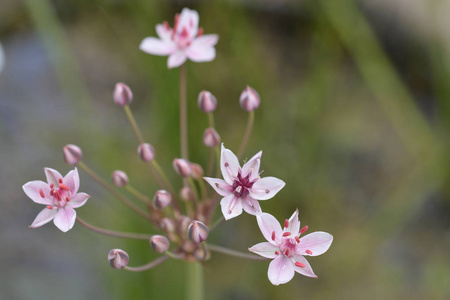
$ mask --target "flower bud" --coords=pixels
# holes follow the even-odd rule
[[[111,266],[112,267],[116,269],[121,269],[127,266],[129,261],[129,255],[124,251],[120,249],[113,249],[109,251],[108,255],[108,259]]]
[[[150,238],[150,242],[151,246],[155,252],[160,253],[166,252],[169,248],[170,247],[170,243],[168,239],[164,236],[160,235],[155,235]]]
[[[146,162],[149,162],[153,160],[155,155],[155,151],[153,146],[147,143],[142,143],[144,144],[140,144],[137,151],[141,159]]]
[[[191,241],[198,243],[205,241],[207,237],[209,232],[209,228],[203,223],[199,221],[196,220],[192,222],[191,223],[188,228],[188,236]]]
[[[126,84],[122,83],[117,83],[114,90],[113,97],[114,101],[117,105],[124,106],[128,105],[133,99],[133,95],[131,90]]]
[[[198,105],[200,109],[206,113],[208,113],[212,112],[216,109],[217,105],[217,100],[215,96],[208,91],[204,90],[202,91],[201,91],[198,97]]]
[[[188,228],[191,222],[192,221],[190,217],[186,216],[180,216],[178,221],[179,221],[178,227],[179,225],[179,230],[184,233],[186,233],[188,232]]]
[[[160,228],[165,231],[169,233],[174,232],[176,228],[173,220],[168,218],[163,218],[160,223]]]
[[[204,174],[204,170],[203,169],[199,164],[195,163],[190,163],[191,170],[192,174],[191,174],[194,179],[198,179],[202,178]]]
[[[191,175],[192,171],[190,165],[190,164],[187,160],[183,159],[178,159],[178,158],[173,160],[173,166],[177,174],[183,177],[187,177]]]
[[[120,170],[114,170],[112,174],[112,181],[115,186],[120,187],[124,187],[128,184],[129,180],[127,174],[124,172]]]
[[[203,138],[203,142],[206,146],[211,148],[214,147],[218,146],[221,142],[221,139],[219,135],[215,129],[213,128],[208,128],[204,131]]]
[[[191,188],[187,186],[184,186],[180,191],[180,198],[184,201],[188,202],[193,200],[194,198],[194,194]]]
[[[71,144],[69,144],[63,147],[63,154],[65,162],[70,165],[74,165],[78,164],[82,157],[82,151],[78,146]]]
[[[194,257],[199,261],[204,261],[208,259],[209,259],[209,253],[204,247],[198,246],[198,248],[197,246],[193,252]]]
[[[243,91],[240,96],[240,104],[243,109],[248,112],[253,111],[259,107],[260,103],[260,97],[258,93],[252,88],[248,86]]]
[[[171,203],[172,199],[172,197],[170,193],[168,191],[164,190],[158,190],[155,194],[153,201],[156,208],[161,209],[165,208],[167,206]]]

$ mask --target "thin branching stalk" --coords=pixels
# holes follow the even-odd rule
[[[267,260],[266,258],[250,254],[244,253],[239,251],[233,250],[219,246],[215,245],[208,244],[208,246],[209,250],[213,251],[232,256],[249,259],[256,260],[261,260],[259,261]]]
[[[92,225],[83,220],[79,217],[76,217],[76,221],[81,225],[87,228],[92,231],[105,235],[121,238],[137,239],[142,240],[148,240],[150,239],[152,235],[146,234],[139,234],[133,233],[119,232],[111,230],[103,229]]]
[[[167,255],[164,255],[153,261],[145,265],[138,267],[130,267],[128,266],[124,267],[125,270],[133,272],[140,272],[148,270],[160,264],[169,258]]]
[[[187,112],[187,99],[186,76],[186,67],[184,63],[180,68],[180,79],[179,83],[180,85],[179,89],[180,95],[180,130],[181,158],[188,160],[188,136],[187,134],[188,130],[187,117],[188,119]]]
[[[254,111],[250,111],[249,114],[249,116],[246,128],[245,133],[241,142],[241,144],[239,148],[238,155],[237,154],[238,159],[240,159],[242,155],[246,145],[249,139],[250,134],[252,130],[254,121]]]
[[[125,189],[133,195],[144,203],[148,205],[149,206],[153,205],[152,204],[149,198],[140,192],[135,188],[128,184],[128,185],[125,186]]]

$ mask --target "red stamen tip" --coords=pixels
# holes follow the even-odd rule
[[[275,231],[272,232],[272,237],[271,237],[274,242],[275,238]]]
[[[70,199],[67,195],[65,199],[67,203],[68,201],[69,203]]]
[[[197,37],[200,37],[203,33],[204,32],[202,27],[200,27],[198,31]]]
[[[308,226],[304,226],[300,231],[300,234],[302,234],[306,231],[308,230]]]
[[[288,256],[289,256],[290,252],[290,251],[289,247],[287,250],[286,248],[285,255]]]
[[[166,30],[169,30],[170,28],[170,27],[167,21],[165,21],[164,20],[163,25]]]
[[[52,189],[54,188],[54,184],[52,182],[50,185],[51,190]]]
[[[291,232],[284,232],[283,234],[283,238],[284,237],[291,235]]]
[[[63,183],[63,179],[61,178],[58,180],[60,184]]]
[[[59,191],[55,191],[55,194],[59,202],[60,201],[62,200],[62,199],[59,193]]]
[[[53,188],[50,192],[50,196],[53,196],[54,195],[54,191]]]
[[[53,206],[47,206],[48,209],[53,209]]]
[[[279,251],[275,251],[275,254],[278,255],[280,254]]]
[[[300,238],[297,236],[295,236],[295,239],[297,243],[300,243]]]
[[[42,189],[40,189],[39,192],[41,197],[44,198],[45,198],[45,197],[44,193]]]
[[[305,264],[298,262],[297,263],[296,261],[295,266],[303,268],[305,267]]]
[[[284,223],[284,227],[287,228],[289,227],[289,220],[286,219]]]
[[[306,250],[305,253],[311,255],[314,253],[310,250]]]
[[[59,188],[60,188],[64,190],[69,191],[70,190],[69,187],[68,187],[65,185],[61,183],[59,184]]]

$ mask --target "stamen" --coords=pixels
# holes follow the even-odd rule
[[[238,198],[236,197],[235,196],[231,203],[228,213],[231,214],[235,204]]]
[[[265,191],[266,194],[270,193],[270,191],[271,190],[267,189]]]
[[[53,196],[54,194],[54,190],[52,190],[54,189],[50,190],[50,196]]]
[[[287,250],[286,248],[285,255],[288,256],[289,256],[290,252],[290,251],[289,247]]]
[[[289,220],[285,219],[284,226],[286,228],[290,227],[289,226]]]
[[[227,162],[223,165],[226,167],[230,166],[229,165]]]
[[[303,268],[307,267],[306,266],[305,264],[299,262],[295,262],[295,266]]]
[[[53,209],[53,206],[47,206],[47,209]]]
[[[67,203],[68,201],[69,203],[70,199],[67,195],[65,199]]]
[[[55,191],[56,199],[57,197],[58,201],[61,201],[62,199],[60,195],[59,191]]]
[[[65,185],[61,183],[59,184],[59,188],[64,189],[62,190],[70,191],[69,187],[68,187]]]
[[[278,255],[280,254],[279,251],[275,251],[275,254]]]
[[[306,250],[305,253],[311,255],[314,253],[310,250]]]
[[[63,183],[63,179],[61,178],[58,180],[61,185]]]
[[[215,183],[216,187],[219,188],[219,184],[217,183]]]
[[[51,190],[52,189],[54,188],[54,184],[52,182],[50,185]]]
[[[285,237],[291,235],[291,232],[284,232],[282,236]]]
[[[308,230],[308,226],[304,226],[300,231],[300,234],[302,234],[306,231]]]
[[[295,239],[297,243],[300,243],[300,238],[297,236],[295,236]]]
[[[274,242],[275,238],[275,231],[274,232],[273,230],[272,235],[271,237]]]
[[[166,30],[170,30],[170,27],[167,21],[165,21],[164,20],[163,25]]]
[[[42,189],[40,189],[39,192],[41,197],[44,198],[45,198],[45,197],[44,193]]]

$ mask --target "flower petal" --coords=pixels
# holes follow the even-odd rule
[[[195,62],[208,62],[213,60],[216,56],[216,51],[214,47],[208,46],[201,46],[197,45],[194,40],[194,42],[186,49],[186,56],[191,60]]]
[[[64,177],[63,182],[69,189],[72,194],[73,195],[77,193],[79,188],[80,181],[79,180],[79,175],[76,167],[74,170],[72,170]]]
[[[242,174],[241,172],[242,177],[246,177],[251,170],[251,172],[252,176],[248,179],[251,181],[256,178],[259,177],[260,159],[261,159],[262,151],[259,151],[258,153],[254,155],[251,159],[244,164],[242,168]]]
[[[186,60],[186,55],[184,51],[177,51],[171,54],[170,55],[168,59],[168,68],[174,68],[179,66],[183,64]]]
[[[236,217],[241,214],[242,214],[242,203],[241,199],[236,197],[234,194],[230,194],[222,199],[220,203],[222,212],[225,219],[226,220]]]
[[[292,263],[295,271],[303,275],[308,277],[317,278],[312,269],[312,268],[309,263],[303,256],[299,255],[294,255],[293,258],[296,261]],[[295,266],[295,262],[297,262],[301,263],[305,265],[305,267],[301,267]]]
[[[77,208],[83,206],[90,197],[91,196],[85,193],[78,193],[70,199],[70,201],[68,204],[73,208]]]
[[[279,255],[270,263],[268,271],[268,277],[273,285],[277,285],[286,283],[292,279],[295,273],[292,261],[287,257],[283,255]]]
[[[34,180],[36,181],[31,181],[27,183],[22,186],[23,190],[28,197],[34,202],[40,204],[48,205],[52,205],[53,203],[51,199],[53,198],[50,196],[50,188],[48,184],[44,182],[39,180]],[[40,191],[41,189],[44,194],[45,199],[44,197],[43,199],[40,193]]]
[[[261,213],[262,211],[258,201],[252,198],[248,197],[244,198],[246,199],[242,199],[242,204],[244,211],[252,215],[257,215]]]
[[[53,169],[49,168],[45,168],[44,170],[45,172],[48,184],[54,184],[56,188],[59,184],[59,179],[61,179],[63,178],[61,174],[57,171]]]
[[[75,222],[76,218],[76,213],[74,209],[70,206],[65,206],[65,207],[58,209],[58,211],[53,221],[54,223],[61,231],[66,232],[72,228]]]
[[[298,209],[296,209],[296,210],[289,219],[289,225],[286,231],[296,235],[299,233],[300,227],[300,222],[298,216]]]
[[[277,178],[273,177],[265,177],[255,182],[251,189],[250,196],[255,199],[260,200],[266,200],[271,198],[274,196],[285,186],[285,182]]]
[[[181,34],[181,33],[185,27],[186,28],[188,35],[189,38],[192,39],[196,36],[198,32],[199,16],[197,11],[188,9],[189,8],[184,8],[181,13],[179,17],[179,19],[177,27],[177,34]]]
[[[250,251],[263,257],[270,258],[272,259],[278,256],[274,253],[277,251],[280,251],[278,247],[267,242],[263,242],[255,245],[248,249]]]
[[[329,233],[318,231],[319,232],[314,232],[307,235],[301,238],[300,237],[300,242],[296,250],[296,254],[315,256],[321,255],[328,250],[331,245],[333,240],[333,236]],[[308,250],[313,253],[308,255],[306,252]]]
[[[205,177],[202,178],[209,183],[219,195],[224,196],[228,196],[231,192],[232,194],[232,186],[230,185],[225,181],[221,179]]]
[[[235,177],[237,176],[240,166],[237,157],[235,156],[233,152],[228,149],[225,148],[223,143],[222,142],[221,151],[221,161],[220,163],[222,175],[224,179],[228,184],[232,185]]]
[[[172,30],[168,25],[166,26],[163,24],[157,24],[156,26],[156,30],[157,34],[162,41],[171,41]]]
[[[57,209],[51,209],[45,208],[39,213],[33,222],[30,226],[30,228],[36,228],[41,226],[47,223],[53,219],[57,213]]]
[[[175,44],[172,41],[168,40],[161,40],[154,37],[148,37],[143,39],[139,47],[141,50],[145,52],[150,54],[164,56],[169,55],[175,52],[177,48]]]
[[[260,229],[263,235],[269,243],[273,244],[274,245],[278,245],[281,241],[282,234],[282,230],[280,225],[276,218],[271,215],[267,213],[262,213],[259,215],[257,215],[257,222]],[[275,240],[272,239],[273,232],[275,232]]]

